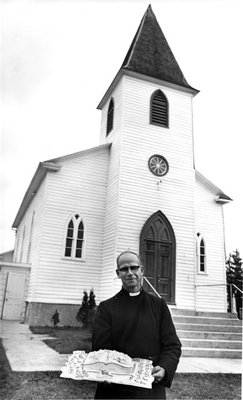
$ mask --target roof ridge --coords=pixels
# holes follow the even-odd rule
[[[126,68],[128,66],[135,48],[135,46],[138,40],[139,36],[140,33],[144,24],[145,20],[146,17],[149,10],[152,12],[152,9],[151,4],[150,4],[147,9],[143,16],[143,17],[140,23],[136,33],[132,42],[125,58],[123,62],[122,67]],[[129,53],[129,52],[131,48],[131,53],[128,58],[128,61],[125,63],[126,58]]]

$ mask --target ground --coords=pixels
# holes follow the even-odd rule
[[[68,379],[60,378],[60,372],[46,371],[48,372],[13,372],[10,367],[2,345],[0,345],[0,398],[6,400],[45,400],[58,399],[63,400],[70,399],[92,399],[95,391],[95,383],[87,381],[76,381]],[[200,400],[213,399],[226,400],[230,399],[241,400],[241,378],[240,374],[176,374],[171,388],[167,390],[167,400],[181,399],[188,400]],[[43,328],[39,329],[35,328],[34,331],[40,333],[48,333],[57,339],[45,341],[46,343],[60,352],[65,353],[70,353],[75,350],[79,349],[90,350],[91,342],[91,333],[82,329],[62,328]]]

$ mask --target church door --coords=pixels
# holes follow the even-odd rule
[[[148,219],[142,229],[140,236],[140,254],[145,270],[145,276],[161,296],[165,299],[167,303],[172,304],[175,302],[175,255],[176,245],[174,231],[169,221],[161,211],[158,211]],[[144,281],[144,286],[147,291],[151,293],[154,293],[150,286]]]

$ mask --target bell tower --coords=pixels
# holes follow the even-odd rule
[[[188,266],[188,275],[194,275],[194,271],[191,267],[194,263],[194,218],[193,214],[194,200],[194,181],[195,177],[194,162],[192,115],[192,99],[199,92],[188,84],[170,48],[150,5],[143,17],[121,67],[98,106],[102,113],[100,140],[101,144],[111,142],[109,172],[107,190],[107,203],[104,242],[102,273],[104,277],[114,269],[115,258],[119,252],[129,248],[137,252],[141,249],[140,238],[141,231],[146,221],[160,209],[175,233],[174,243],[177,243],[173,258],[173,277],[180,280],[179,265],[182,259]],[[111,288],[107,288],[107,295]]]

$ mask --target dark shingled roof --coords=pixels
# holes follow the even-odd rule
[[[185,87],[192,88],[187,82],[172,52],[152,10],[151,5],[149,5],[142,19],[138,29],[121,67],[121,69],[129,70],[135,72]]]

